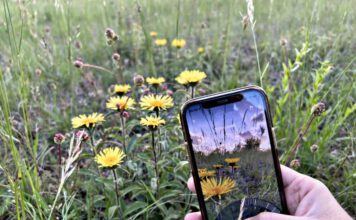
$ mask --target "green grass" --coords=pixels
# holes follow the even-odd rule
[[[196,198],[185,188],[185,182],[190,174],[181,131],[176,116],[181,104],[190,95],[173,80],[183,69],[198,69],[207,73],[208,77],[197,89],[204,88],[208,94],[251,84],[262,84],[269,96],[281,159],[285,159],[300,129],[306,126],[313,105],[321,101],[326,102],[327,110],[313,121],[308,131],[304,136],[297,152],[291,156],[300,159],[301,165],[297,170],[319,179],[326,184],[344,208],[355,218],[356,212],[354,202],[356,191],[355,135],[355,86],[356,58],[354,53],[356,46],[354,1],[348,0],[332,3],[326,0],[306,1],[255,1],[255,45],[250,26],[243,30],[241,14],[246,15],[246,2],[242,0],[212,1],[161,1],[157,0],[121,1],[15,1],[3,0],[0,9],[0,147],[0,218],[31,219],[47,219],[58,190],[59,180],[56,147],[53,141],[54,134],[58,132],[67,133],[67,138],[62,147],[66,159],[72,133],[71,118],[83,113],[99,112],[108,113],[104,105],[110,95],[108,88],[119,81],[121,72],[126,82],[131,84],[134,74],[149,76],[157,75],[166,77],[168,88],[173,91],[175,107],[163,114],[167,123],[160,131],[159,140],[162,150],[158,164],[161,175],[160,198],[155,197],[154,179],[155,175],[149,134],[139,124],[138,119],[148,113],[137,109],[131,112],[126,127],[130,157],[119,171],[120,202],[116,203],[112,176],[107,172],[99,172],[90,154],[90,143],[83,143],[83,151],[78,160],[78,167],[66,181],[60,194],[52,216],[60,216],[64,219],[79,218],[115,218],[121,209],[126,219],[181,219],[189,210],[198,208]],[[112,115],[95,132],[96,147],[100,149],[114,143],[121,144],[119,117]],[[187,45],[178,52],[169,45],[159,51],[149,36],[149,31],[157,31],[160,37],[170,40],[177,37],[186,39]],[[81,58],[87,63],[103,67],[114,73],[109,73],[94,69],[77,69],[72,64],[77,58]],[[109,26],[119,35],[119,41],[113,46],[107,46],[104,32]],[[120,69],[111,60],[112,52],[119,52],[121,56]],[[314,144],[318,145],[318,151],[312,155],[309,148]],[[196,52],[197,47],[204,47],[206,51],[202,55]],[[256,48],[259,54],[260,72],[257,64]],[[286,46],[281,46],[281,41],[286,42]]]

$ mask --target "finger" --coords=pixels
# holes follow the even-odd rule
[[[202,220],[201,213],[199,212],[193,212],[195,213],[190,213],[185,216],[184,220]]]
[[[316,181],[312,178],[306,175],[300,173],[290,168],[283,165],[281,165],[281,170],[283,181],[284,188],[286,188],[291,184],[294,182],[303,181],[301,182],[307,183],[310,185]]]
[[[280,214],[269,212],[263,212],[258,215],[247,219],[245,220],[297,220],[301,218],[293,216],[288,215]]]
[[[195,190],[195,186],[194,181],[192,177],[191,177],[188,179],[188,183],[187,184],[189,189],[193,192],[197,191]]]

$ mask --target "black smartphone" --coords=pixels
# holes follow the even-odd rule
[[[242,88],[197,98],[187,101],[183,106],[180,113],[181,121],[188,149],[191,167],[199,203],[203,219],[208,220],[227,220],[246,219],[264,211],[288,214],[283,187],[283,183],[278,158],[267,96],[261,88],[256,86],[250,86]]]

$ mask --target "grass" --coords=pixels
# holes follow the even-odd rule
[[[83,151],[79,157],[74,171],[65,182],[52,216],[65,219],[78,218],[115,218],[121,209],[126,219],[181,219],[185,213],[198,207],[195,196],[186,189],[185,182],[189,176],[189,167],[181,131],[176,117],[180,104],[189,97],[189,93],[173,79],[184,69],[198,69],[207,73],[208,78],[198,85],[196,95],[221,91],[245,85],[262,83],[269,96],[281,159],[285,161],[301,129],[306,126],[313,106],[319,102],[326,102],[326,112],[315,118],[292,154],[293,159],[299,159],[301,166],[295,169],[321,180],[327,185],[344,208],[355,218],[354,196],[356,192],[355,133],[355,86],[355,14],[352,0],[347,0],[332,4],[327,0],[289,2],[285,1],[255,1],[254,10],[255,25],[253,31],[243,30],[242,17],[247,14],[246,1],[163,1],[153,0],[125,1],[15,1],[3,0],[0,10],[0,49],[0,154],[2,158],[0,162],[0,218],[33,219],[47,219],[59,188],[58,157],[52,137],[59,132],[66,134],[66,141],[62,144],[64,161],[67,157],[72,135],[71,118],[83,113],[99,112],[108,113],[104,105],[110,94],[108,88],[119,81],[122,73],[126,83],[132,84],[132,78],[136,73],[146,76],[162,76],[166,78],[168,87],[173,93],[175,106],[161,116],[168,122],[160,130],[158,142],[162,150],[158,162],[160,173],[160,198],[155,197],[155,175],[150,146],[150,133],[139,124],[139,119],[148,113],[137,109],[132,111],[126,125],[126,136],[122,138],[119,117],[111,114],[104,124],[97,127],[95,134],[96,147],[100,149],[112,144],[119,145],[126,138],[128,151],[132,155],[118,171],[118,184],[121,192],[119,206],[115,201],[115,185],[111,176],[105,171],[98,169],[91,156],[90,143],[82,142]],[[163,48],[156,48],[149,34],[153,30],[169,42],[177,37],[186,39],[187,45],[178,51],[168,45]],[[109,69],[113,74],[92,68],[78,69],[72,63],[79,57],[89,64]],[[104,33],[106,28],[112,28],[120,39],[112,46],[107,45]],[[110,58],[114,52],[119,52],[122,58],[118,67]],[[317,143],[318,151],[311,153],[309,147]],[[199,47],[204,47],[205,53],[199,54],[195,51]],[[169,93],[160,88],[159,93]]]

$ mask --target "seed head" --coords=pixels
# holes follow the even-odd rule
[[[313,153],[315,153],[318,149],[319,148],[318,145],[314,144],[310,147],[310,151]]]
[[[82,61],[78,59],[78,60],[75,61],[74,64],[75,67],[80,69],[81,68],[83,67],[84,63]]]
[[[243,17],[241,22],[243,26],[243,30],[245,30],[248,26],[249,21],[249,17],[246,15],[244,16]]]
[[[283,48],[284,47],[287,45],[288,41],[286,38],[281,38],[280,40],[280,44]]]
[[[36,76],[40,76],[42,74],[42,70],[37,68],[36,70],[35,68],[35,72]]]
[[[56,133],[54,136],[54,142],[57,144],[62,144],[65,140],[65,135],[64,135],[61,133]]]
[[[112,58],[114,61],[118,62],[120,59],[120,54],[118,53],[113,53]]]
[[[295,169],[299,168],[300,167],[300,163],[299,159],[293,159],[290,163],[290,167],[294,168]]]
[[[325,103],[321,102],[320,102],[316,104],[312,107],[311,112],[313,114],[316,116],[320,116],[324,111],[325,113],[326,107]]]
[[[137,86],[142,86],[144,82],[145,81],[143,76],[141,75],[135,75],[133,78],[134,84]]]

